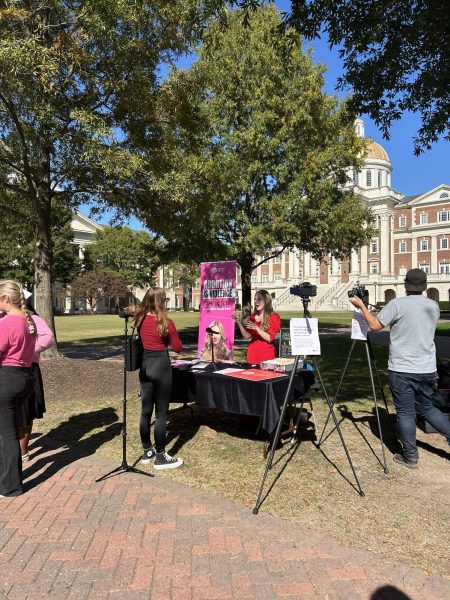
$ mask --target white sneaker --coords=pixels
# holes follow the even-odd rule
[[[170,456],[167,452],[163,452],[161,453],[156,453],[154,464],[154,469],[170,469],[179,467],[183,464],[183,460],[180,458]]]

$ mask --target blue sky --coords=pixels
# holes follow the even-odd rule
[[[450,184],[450,143],[442,140],[433,145],[432,149],[423,153],[417,158],[413,152],[413,138],[420,125],[420,118],[416,115],[410,113],[405,115],[391,127],[389,140],[384,140],[382,135],[372,120],[366,115],[361,115],[365,123],[365,134],[383,146],[387,152],[393,166],[392,183],[393,188],[406,195],[419,194],[431,189],[442,183]],[[316,40],[312,43],[315,62],[322,62],[327,68],[325,90],[330,93],[335,93],[335,86],[338,78],[342,73],[342,63],[335,48],[330,50],[325,40]],[[282,10],[289,10],[290,0],[277,0],[276,4]],[[136,229],[141,228],[138,221],[132,219],[128,225]],[[108,215],[95,219],[104,224],[108,223]],[[81,212],[88,214],[88,208],[82,207]],[[188,61],[184,58],[183,65]]]

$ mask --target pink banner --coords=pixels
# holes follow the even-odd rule
[[[206,361],[211,361],[214,353],[214,360],[233,360],[235,323],[231,316],[235,313],[236,293],[236,261],[227,261],[224,262],[201,263],[201,292],[198,349],[198,356]],[[206,328],[212,329],[212,333],[207,333]]]

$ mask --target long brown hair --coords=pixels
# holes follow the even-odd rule
[[[36,326],[32,318],[32,313],[27,308],[23,289],[20,283],[13,280],[0,280],[0,297],[7,296],[9,299],[12,305],[21,310],[26,318],[29,326],[30,332],[34,338],[37,336],[37,331]]]
[[[263,312],[264,314],[263,320],[261,324],[261,328],[265,331],[267,331],[269,327],[269,321],[270,317],[273,312],[272,299],[270,293],[266,290],[262,289],[255,292],[255,296],[258,295],[262,297],[264,304]],[[254,309],[255,315],[256,313],[256,309]]]
[[[134,324],[139,330],[148,312],[156,317],[156,319],[158,332],[161,338],[165,337],[168,333],[168,314],[166,304],[166,295],[163,289],[158,287],[148,289],[139,307],[136,311],[134,317]]]

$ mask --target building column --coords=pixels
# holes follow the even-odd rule
[[[412,261],[411,264],[411,268],[417,268],[418,264],[417,265],[418,260],[417,257],[417,246],[418,240],[417,236],[413,236],[411,241],[412,245],[411,249],[412,253],[411,257]]]
[[[293,252],[293,270],[291,276],[291,278],[299,278],[300,272],[300,261],[299,252],[296,248]],[[303,266],[303,270],[304,272],[304,268]]]
[[[390,274],[390,213],[381,213],[380,216],[381,225],[380,230],[380,270],[381,274]]]
[[[289,267],[288,278],[291,279],[294,277],[294,262],[295,256],[293,250],[289,250]]]
[[[363,275],[367,275],[368,271],[368,248],[367,246],[363,246],[360,251],[360,274]]]
[[[274,259],[272,257],[268,262],[268,270],[269,282],[273,282],[273,263]]]
[[[353,249],[351,250],[350,265],[350,275],[353,276],[358,276],[359,272],[358,257],[358,253]]]
[[[286,279],[286,265],[285,256],[285,252],[283,251],[281,255],[281,275],[282,279]]]
[[[431,235],[431,262],[430,269],[432,274],[434,274],[438,273],[437,254],[437,235]]]

